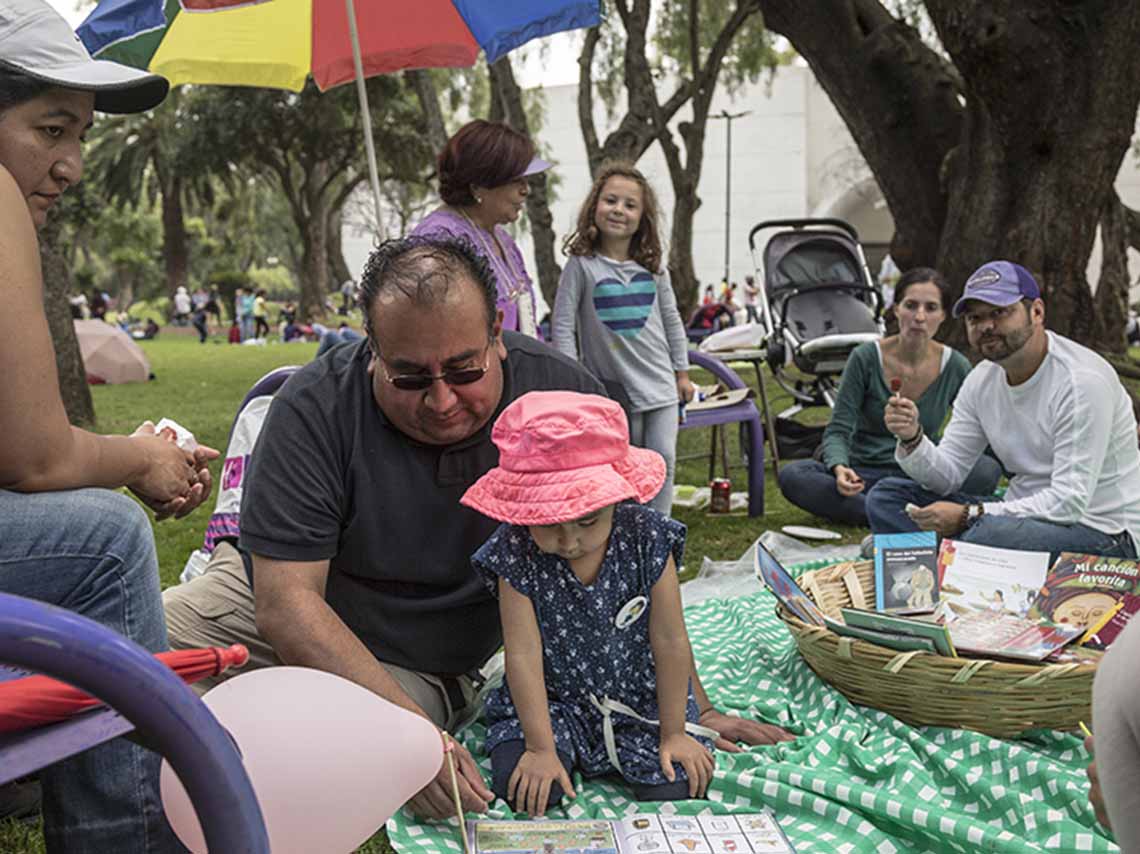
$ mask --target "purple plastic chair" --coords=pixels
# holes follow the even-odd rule
[[[202,701],[178,677],[139,645],[91,620],[61,608],[17,596],[0,593],[0,662],[54,676],[103,700],[123,715],[106,710],[83,713],[71,720],[4,736],[0,741],[0,782],[11,780],[135,729],[145,744],[165,756],[182,781],[195,808],[209,851],[237,854],[269,854],[269,841],[259,806],[235,743]]]
[[[722,433],[723,425],[738,422],[741,426],[741,444],[746,458],[749,486],[748,512],[750,517],[762,516],[764,512],[764,429],[760,414],[752,400],[745,400],[732,405],[687,413],[681,429],[713,427],[713,442],[710,454],[710,481],[715,467],[717,435],[721,434],[721,447],[727,469],[726,437]],[[708,371],[727,389],[743,388],[747,386],[735,372],[720,360],[702,352],[690,350],[689,357],[691,365]]]

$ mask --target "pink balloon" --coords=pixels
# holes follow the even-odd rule
[[[281,666],[254,671],[229,679],[207,693],[202,699],[234,738],[259,801],[274,854],[351,853],[375,833],[395,811],[432,780],[443,764],[443,750],[439,732],[430,722],[341,677],[313,669]],[[208,851],[195,811],[173,769],[164,760],[160,780],[162,801],[169,822],[184,845],[196,854]]]

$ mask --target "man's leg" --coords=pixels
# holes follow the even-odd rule
[[[157,563],[150,521],[139,505],[127,496],[107,490],[89,489],[24,495],[0,490],[0,590],[57,605],[92,619],[155,652],[168,648],[160,601]],[[45,832],[48,852],[113,852],[125,854],[182,850],[166,822],[158,793],[159,756],[121,738],[45,769],[42,777]]]
[[[911,520],[904,510],[906,504],[912,503],[918,506],[925,506],[936,501],[954,500],[955,496],[943,496],[925,489],[911,479],[904,477],[888,477],[879,481],[865,493],[865,509],[869,525],[873,533],[915,532],[919,529]]]
[[[1128,533],[1113,535],[1103,533],[1085,525],[1062,525],[1042,520],[1002,515],[985,514],[955,538],[960,541],[996,547],[1032,551],[1049,551],[1054,557],[1063,551],[1129,558],[1136,557],[1134,548]]]
[[[253,595],[239,551],[230,542],[222,541],[217,544],[202,575],[163,592],[162,600],[171,649],[192,649],[241,643],[249,649],[249,662],[241,668],[199,681],[192,686],[197,693],[202,694],[234,675],[281,664],[273,649],[260,635],[256,626]]]
[[[1093,692],[1093,722],[1096,766],[1107,810],[1118,845],[1125,852],[1140,851],[1140,621],[1133,621],[1117,639],[1098,667]]]

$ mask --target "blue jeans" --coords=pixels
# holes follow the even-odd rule
[[[851,466],[863,480],[866,487],[862,493],[848,497],[838,494],[835,477],[822,462],[814,460],[799,460],[781,465],[778,477],[779,489],[789,502],[819,517],[847,525],[868,526],[867,498],[873,486],[884,479],[902,477],[901,468]],[[971,471],[963,487],[964,491],[990,496],[999,482],[1002,472],[999,464],[991,457],[982,455]]]
[[[136,502],[122,494],[99,488],[23,495],[0,489],[0,590],[66,608],[101,623],[154,652],[168,649],[153,536],[148,516]],[[137,854],[183,850],[166,822],[158,792],[159,756],[120,737],[48,768],[42,774],[44,829],[48,852]]]
[[[679,409],[677,404],[672,404],[665,407],[633,413],[629,418],[630,440],[631,444],[637,447],[650,449],[659,453],[666,461],[666,478],[659,493],[649,502],[649,506],[666,516],[671,516],[671,510],[673,497],[677,439],[679,430]]]
[[[1079,523],[1068,525],[1032,518],[1002,515],[984,515],[954,538],[960,541],[1008,549],[1050,552],[1053,560],[1061,550],[1112,557],[1136,558],[1135,547],[1128,532],[1108,534]],[[923,507],[937,501],[971,504],[990,500],[989,496],[981,496],[963,491],[948,495],[935,493],[906,478],[888,478],[879,482],[868,494],[866,508],[873,533],[909,532],[919,530],[903,509],[908,502]]]

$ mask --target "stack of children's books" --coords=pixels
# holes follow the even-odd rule
[[[938,544],[934,532],[875,535],[875,608],[841,608],[837,614],[824,614],[768,551],[757,545],[757,573],[789,612],[805,623],[824,626],[840,635],[853,637],[902,651],[921,650],[952,657],[965,656],[1030,661],[1064,662],[1094,660],[1113,642],[1133,615],[1140,611],[1140,561],[1063,552],[1050,567],[1048,553],[986,547],[947,539]]]
[[[758,814],[707,815],[693,816],[634,814],[617,821],[599,820],[467,821],[468,851],[472,854],[795,854],[793,847],[771,813],[767,811]]]

